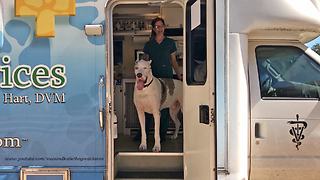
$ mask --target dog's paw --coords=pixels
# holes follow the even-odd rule
[[[147,144],[141,143],[139,147],[140,151],[146,151],[147,149]]]
[[[174,135],[172,136],[171,137],[172,141],[173,140],[177,138],[178,136],[179,135]]]
[[[151,150],[156,153],[157,153],[161,151],[161,145],[154,145],[153,149]]]

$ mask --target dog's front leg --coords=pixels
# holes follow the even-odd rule
[[[154,146],[152,150],[154,151],[152,152],[159,152],[161,151],[160,136],[160,111],[153,113],[155,126],[154,129],[155,129],[154,136],[155,142]]]
[[[145,126],[145,115],[144,111],[139,111],[137,112],[138,114],[141,130],[141,143],[139,147],[140,150],[143,151],[147,150],[147,143],[146,139],[147,139],[146,135]]]

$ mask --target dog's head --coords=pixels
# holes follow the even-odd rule
[[[204,81],[205,81],[207,74],[207,64],[206,60],[202,61],[195,60],[195,61],[197,64],[197,65],[194,70],[194,77],[195,81],[199,82]]]
[[[136,86],[138,90],[142,90],[147,82],[148,78],[148,76],[152,75],[151,70],[151,60],[147,61],[143,60],[137,60],[134,67],[136,80]]]

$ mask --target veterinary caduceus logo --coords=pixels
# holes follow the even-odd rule
[[[301,141],[306,137],[303,135],[303,131],[307,128],[307,122],[299,120],[299,116],[297,113],[296,118],[298,120],[294,121],[288,121],[289,124],[296,125],[292,127],[289,131],[289,133],[293,136],[295,137],[292,140],[292,142],[296,144],[297,151],[298,149],[299,151],[299,147],[302,143]]]
[[[55,37],[55,16],[75,16],[75,0],[15,0],[15,16],[20,17],[26,16],[29,17],[33,16],[36,17],[35,20],[36,37]]]

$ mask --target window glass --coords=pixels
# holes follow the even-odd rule
[[[302,50],[296,47],[290,46],[260,46],[256,48],[256,56],[258,68],[260,84],[261,98],[273,97],[292,98],[320,98],[320,68],[319,64],[312,59]]]
[[[207,76],[207,54],[206,31],[207,33],[206,24],[206,0],[191,0],[187,2],[186,15],[186,45],[187,47],[186,58],[187,63],[186,64],[187,72],[186,77],[188,85],[201,85],[205,84]]]

